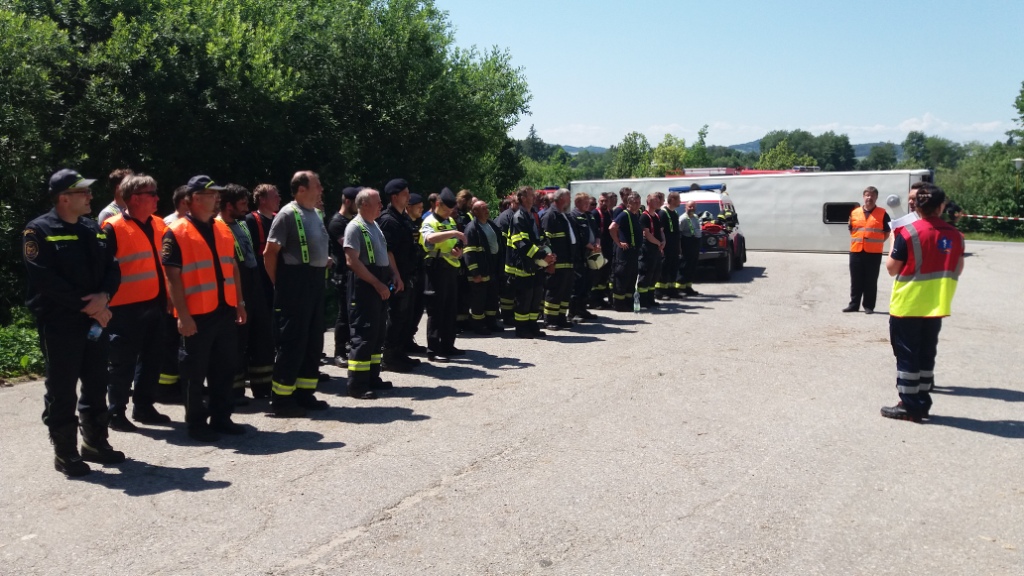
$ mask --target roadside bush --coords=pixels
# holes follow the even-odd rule
[[[6,378],[30,374],[41,374],[44,370],[43,356],[39,347],[38,336],[31,314],[24,308],[15,308],[12,312],[13,321],[10,326],[0,327],[0,377]]]

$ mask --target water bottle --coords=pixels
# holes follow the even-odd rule
[[[94,342],[98,341],[102,334],[104,329],[98,322],[99,321],[94,321],[91,326],[87,334],[87,340]]]
[[[640,311],[640,301],[639,294],[638,292],[634,292],[633,301],[633,309],[634,313],[639,313]]]

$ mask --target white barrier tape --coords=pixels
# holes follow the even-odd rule
[[[1024,217],[1011,217],[997,216],[975,215],[964,214],[960,217],[967,218],[990,219],[995,220],[1018,221],[1024,221]]]

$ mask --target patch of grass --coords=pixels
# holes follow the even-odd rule
[[[29,374],[41,374],[44,369],[43,358],[39,345],[37,331],[33,328],[22,328],[9,326],[0,328],[0,377],[7,378]]]
[[[1024,242],[1024,237],[1012,236],[998,233],[976,232],[964,232],[965,240],[990,241],[1013,242]]]

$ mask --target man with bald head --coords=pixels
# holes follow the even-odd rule
[[[700,294],[692,286],[696,277],[700,251],[700,240],[702,233],[701,222],[696,213],[696,204],[693,200],[686,202],[686,213],[679,217],[679,229],[681,244],[681,255],[678,268],[678,279],[677,288],[682,290],[682,295],[689,296],[696,296]]]
[[[329,253],[329,236],[316,207],[321,200],[323,190],[317,173],[301,170],[293,176],[291,182],[292,201],[277,213],[270,228],[264,253],[266,270],[275,287],[272,323],[277,353],[272,382],[272,409],[277,417],[297,417],[305,415],[306,410],[323,410],[329,407],[326,402],[317,399],[314,394],[318,382],[320,357],[323,349],[325,276]]]
[[[503,328],[497,324],[499,297],[497,278],[498,266],[502,255],[503,238],[497,226],[489,217],[489,208],[486,202],[477,199],[471,206],[472,218],[465,227],[466,245],[463,251],[463,260],[467,270],[471,327],[479,335],[489,335],[494,331],[499,331]]]

